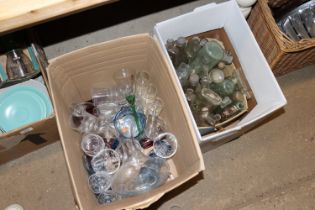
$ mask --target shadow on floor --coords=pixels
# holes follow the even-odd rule
[[[40,24],[31,28],[17,31],[0,37],[0,55],[15,48],[23,48],[30,45],[33,39],[42,46],[44,47],[95,31],[102,29],[137,18],[153,13],[187,3],[192,2],[197,0],[183,0],[161,1],[135,0],[119,0],[119,1],[101,6],[75,14]]]
[[[121,0],[116,2],[79,13],[39,25],[34,28],[40,38],[42,46],[46,46],[66,40],[75,37],[108,27],[130,20],[146,15],[193,1],[195,0],[183,0],[161,1],[133,0]]]

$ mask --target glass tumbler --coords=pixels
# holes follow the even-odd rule
[[[164,106],[164,104],[163,100],[159,97],[155,97],[154,101],[152,103],[148,104],[147,108],[147,112],[146,114],[148,115],[159,116]]]
[[[89,156],[93,156],[97,154],[99,152],[105,148],[105,144],[102,137],[98,135],[89,133],[90,134],[87,134],[83,135],[83,137],[81,141],[81,148],[84,152],[85,154]]]
[[[92,114],[95,114],[95,108],[93,104],[89,102],[82,102],[84,103],[79,103],[73,104],[71,108],[70,125],[73,129],[78,131],[82,133],[87,133],[95,128],[97,121],[96,117]]]
[[[111,190],[110,190],[100,193],[98,197],[97,196],[98,202],[98,203],[103,205],[105,204],[109,204],[111,203],[122,199],[120,195],[113,191]]]
[[[97,106],[104,103],[108,103],[111,102],[112,98],[112,94],[110,89],[106,88],[92,88],[91,94],[92,96],[92,100],[94,105]]]
[[[110,149],[105,149],[101,151],[94,156],[91,161],[92,168],[97,172],[98,171],[103,171],[109,174],[113,174],[119,169],[120,165],[120,157],[118,153],[114,150]]]
[[[29,58],[25,55],[21,49],[16,49],[9,51],[6,55],[7,57],[6,68],[8,79],[11,80],[21,79],[27,77],[36,73],[36,72]]]
[[[148,115],[147,118],[145,130],[145,134],[147,138],[153,139],[157,137],[159,133],[165,131],[166,127],[165,121],[161,118],[153,115]]]
[[[176,153],[177,149],[177,138],[171,133],[165,132],[167,133],[162,133],[157,136],[154,140],[153,147],[154,152],[158,157],[167,159],[168,158],[172,157]]]
[[[113,78],[118,86],[119,86],[126,95],[129,95],[133,93],[133,76],[130,70],[124,68],[120,70],[115,72],[113,76]]]
[[[135,78],[135,92],[136,96],[141,96],[143,92],[146,88],[150,82],[150,76],[148,72],[142,71],[140,71],[136,73]]]
[[[104,192],[105,192],[110,188],[112,181],[110,175],[105,172],[96,172],[96,173],[90,176],[89,177],[88,182],[89,186],[93,193],[98,194]]]
[[[157,93],[157,89],[155,85],[151,83],[150,83],[143,92],[143,94],[141,96],[143,109],[145,114],[148,114],[148,110],[149,110],[151,105],[155,100]]]

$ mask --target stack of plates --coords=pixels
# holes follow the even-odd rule
[[[20,127],[46,118],[52,114],[53,110],[52,106],[46,87],[41,83],[34,80],[30,80],[25,82],[6,88],[0,90],[0,124],[1,128],[7,132],[16,129]]]

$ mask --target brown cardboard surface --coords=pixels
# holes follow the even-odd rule
[[[175,78],[170,72],[170,67],[167,62],[160,47],[155,40],[146,34],[142,34],[123,38],[91,46],[75,51],[54,59],[48,69],[48,74],[57,121],[58,126],[73,187],[75,199],[80,209],[89,210],[103,209],[142,208],[146,207],[158,199],[164,194],[187,181],[204,169],[204,165],[201,153],[192,124],[189,120],[188,114],[183,107],[184,101],[179,96],[179,90],[174,84]],[[179,146],[176,154],[172,159],[176,177],[157,189],[139,196],[127,198],[109,205],[103,206],[99,205],[95,197],[89,189],[87,183],[88,176],[81,161],[82,152],[80,148],[80,143],[81,139],[79,134],[72,130],[69,124],[69,108],[72,103],[89,100],[91,88],[97,86],[109,87],[115,84],[112,78],[114,72],[122,68],[127,68],[131,70],[138,71],[144,70],[150,73],[153,82],[156,86],[158,90],[158,94],[163,100],[165,104],[162,115],[167,122],[169,130],[177,136]]]
[[[45,146],[56,141],[60,139],[55,118],[53,115],[46,118],[30,124],[26,125],[6,133],[0,133],[0,165],[14,159],[18,158],[28,153]],[[0,55],[0,62],[5,69],[6,59],[6,55]],[[25,49],[22,51],[29,57],[28,51]],[[43,73],[45,70],[40,66],[41,73]],[[46,85],[47,87],[47,80],[44,78]],[[47,88],[48,94],[49,92],[49,88]]]
[[[0,136],[0,165],[14,159],[18,158],[28,153],[43,147],[56,141],[59,140],[59,136],[56,123],[55,117],[51,117],[53,118],[48,118],[42,121],[35,123],[30,126],[33,130],[26,133],[21,132],[24,129],[20,129],[19,133],[18,131],[5,136],[6,137]],[[29,130],[31,129],[26,129]]]

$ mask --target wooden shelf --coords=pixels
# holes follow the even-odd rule
[[[53,19],[68,15],[77,12],[90,8],[113,2],[118,0],[0,0],[0,34],[2,34],[10,32]]]

